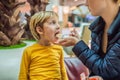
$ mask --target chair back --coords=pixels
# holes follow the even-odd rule
[[[83,73],[85,73],[86,76],[90,75],[89,74],[88,70],[81,61],[82,60],[80,60],[76,57],[65,57],[64,62],[65,60],[66,69],[69,80],[82,80],[80,78],[80,74]]]

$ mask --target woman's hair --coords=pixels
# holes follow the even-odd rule
[[[120,0],[112,0],[116,3]]]
[[[37,27],[41,27],[43,30],[43,25],[49,18],[54,17],[58,17],[58,16],[55,12],[51,11],[41,11],[36,13],[31,17],[30,21],[30,25],[29,23],[30,30],[33,36],[36,40],[39,40],[40,39],[40,35],[37,33],[36,28]]]

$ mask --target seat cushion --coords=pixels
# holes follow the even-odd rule
[[[80,60],[76,57],[65,57],[65,64],[68,76],[69,80],[80,80],[80,75],[81,73],[85,73],[86,77],[89,73],[88,74],[88,70]]]

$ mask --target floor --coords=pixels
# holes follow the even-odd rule
[[[12,49],[10,49],[0,50],[0,80],[19,80],[17,79],[18,77],[19,70],[20,66],[19,68],[20,65],[22,53],[23,49],[28,46],[32,44],[32,42],[26,42],[27,44],[28,45],[22,48]]]
[[[27,43],[27,46],[23,47],[24,48],[10,49],[0,50],[0,80],[18,80],[18,77],[20,65],[21,60],[22,52],[24,49],[26,47],[32,44],[34,42],[24,42]],[[65,53],[65,57],[68,57],[67,53],[66,55]]]

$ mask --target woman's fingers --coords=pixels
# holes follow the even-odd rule
[[[80,36],[76,29],[74,28],[71,32],[71,36],[73,36],[79,39],[80,39]]]
[[[75,28],[74,27],[71,31],[71,35],[74,36],[75,36],[76,32]]]
[[[74,37],[69,37],[64,39],[59,40],[58,44],[59,44],[63,46],[73,46],[80,40]]]
[[[66,44],[67,40],[65,39],[61,39],[56,42],[53,43],[55,44],[64,46]]]
[[[68,38],[64,38],[66,39],[59,40],[59,44],[63,46],[72,46],[70,44],[70,40]]]

